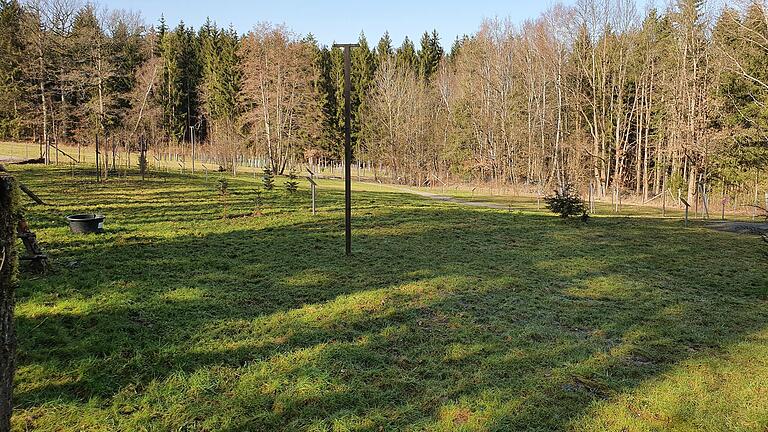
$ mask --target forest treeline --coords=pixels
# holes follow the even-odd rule
[[[387,33],[373,45],[362,34],[352,55],[353,154],[386,180],[416,185],[453,181],[526,184],[549,189],[571,183],[608,195],[617,188],[649,198],[665,190],[678,190],[690,197],[705,188],[719,188],[734,193],[753,189],[768,162],[768,14],[764,0],[718,8],[702,0],[679,0],[665,9],[638,10],[633,0],[578,0],[574,6],[555,6],[537,18],[518,25],[504,19],[486,20],[475,33],[443,47],[436,31],[425,32],[419,41],[405,40],[396,46]],[[48,158],[60,144],[93,145],[97,135],[108,145],[141,148],[187,147],[193,140],[227,167],[245,156],[266,159],[277,173],[305,160],[338,161],[342,153],[343,63],[341,51],[318,43],[313,36],[295,35],[287,27],[262,23],[244,35],[209,21],[198,29],[180,23],[171,29],[163,19],[149,27],[133,12],[107,10],[75,0],[0,0],[0,138],[38,141]]]

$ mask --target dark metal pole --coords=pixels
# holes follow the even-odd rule
[[[358,44],[334,44],[334,48],[343,48],[344,62],[344,94],[345,104],[344,108],[345,124],[345,150],[344,154],[345,164],[344,170],[345,174],[345,227],[346,255],[351,255],[351,164],[352,157],[351,138],[351,48],[359,46]]]
[[[351,161],[352,157],[351,142],[351,80],[350,76],[351,70],[351,59],[350,52],[351,50],[349,46],[344,46],[344,91],[345,105],[344,109],[345,119],[345,228],[346,250],[346,255],[351,255]]]

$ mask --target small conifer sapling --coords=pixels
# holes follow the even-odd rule
[[[298,178],[294,170],[291,170],[289,174],[288,179],[285,183],[285,187],[286,189],[289,193],[293,193],[297,192],[298,188],[298,182],[297,180]]]
[[[266,167],[268,168],[264,168],[263,172],[262,181],[265,190],[272,190],[274,186],[274,175],[271,169],[271,168]]]

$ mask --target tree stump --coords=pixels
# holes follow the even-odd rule
[[[19,216],[19,201],[18,184],[13,177],[5,173],[0,173],[0,432],[10,430],[10,424],[12,404],[12,390],[15,365],[15,357],[16,339],[13,319],[14,301],[14,293],[17,282],[18,260],[16,249],[16,229]]]

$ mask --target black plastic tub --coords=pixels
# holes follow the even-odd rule
[[[89,214],[81,214],[77,215],[71,215],[66,217],[72,233],[103,233],[103,223],[105,219],[105,215]]]

